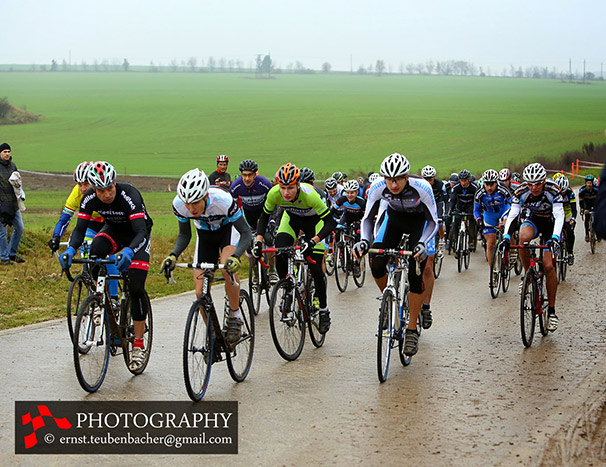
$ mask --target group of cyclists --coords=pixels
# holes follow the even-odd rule
[[[551,180],[540,163],[529,164],[521,175],[508,169],[486,170],[478,181],[467,169],[451,174],[447,182],[438,179],[436,169],[428,165],[417,175],[411,174],[410,160],[399,152],[384,157],[378,173],[370,172],[367,178],[348,179],[347,174],[337,171],[324,182],[323,190],[315,185],[315,172],[307,167],[300,168],[289,162],[279,168],[272,180],[260,175],[258,163],[247,158],[238,164],[240,174],[233,182],[227,170],[230,159],[225,154],[217,157],[217,170],[208,176],[197,168],[188,171],[179,180],[172,206],[178,225],[178,234],[174,247],[161,266],[165,272],[173,271],[179,257],[192,240],[192,221],[197,235],[193,263],[224,263],[225,289],[230,311],[224,331],[226,342],[238,342],[243,324],[239,304],[239,284],[227,279],[239,270],[242,256],[248,254],[260,259],[264,246],[284,247],[298,244],[304,257],[308,259],[319,310],[319,333],[328,333],[331,323],[327,294],[326,260],[330,260],[327,238],[338,228],[360,227],[352,251],[357,262],[369,253],[372,276],[380,291],[387,286],[387,257],[371,253],[371,249],[397,248],[406,233],[411,254],[408,269],[410,318],[402,352],[409,357],[417,353],[419,334],[416,326],[419,315],[424,329],[432,326],[431,299],[434,282],[432,267],[434,255],[444,255],[463,219],[468,222],[472,252],[476,249],[477,231],[485,238],[487,259],[490,265],[497,242],[497,229],[502,231],[501,248],[507,249],[514,238],[521,244],[539,237],[550,247],[559,242],[562,230],[566,232],[569,264],[573,264],[574,230],[577,215],[576,198],[566,175],[556,174]],[[149,269],[152,222],[140,192],[132,185],[118,182],[115,169],[108,161],[79,163],[74,172],[75,185],[49,241],[50,250],[57,251],[62,237],[74,213],[78,209],[78,220],[69,240],[69,247],[59,258],[62,268],[68,268],[84,240],[90,240],[90,256],[98,257],[120,254],[110,273],[126,272],[133,304],[131,309],[135,336],[130,366],[134,369],[144,361],[143,336],[148,303],[144,298],[145,282]],[[552,248],[543,254],[548,298],[548,330],[554,332],[559,325],[555,309],[557,279],[551,256],[556,250]],[[580,212],[587,214],[593,207],[597,194],[596,180],[588,175],[578,195]],[[278,256],[271,260],[270,279],[272,284],[287,275],[287,260]],[[194,269],[193,278],[197,298],[201,297],[203,280],[199,270]],[[529,266],[528,252],[519,250],[525,271]],[[110,296],[117,299],[117,284],[110,281]],[[590,216],[585,215],[585,229],[587,242]]]

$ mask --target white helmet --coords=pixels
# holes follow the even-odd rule
[[[428,179],[426,178],[431,178],[435,177],[437,173],[436,169],[432,166],[431,165],[427,165],[422,169],[421,174],[422,177]]]
[[[523,179],[527,182],[533,183],[545,180],[547,176],[546,170],[542,164],[538,163],[532,163],[525,168],[523,172]]]
[[[563,175],[559,176],[561,177],[558,177],[556,182],[560,188],[561,191],[564,192],[568,189],[570,185],[567,177]]]
[[[499,179],[502,181],[506,181],[510,179],[511,177],[511,173],[509,169],[507,168],[503,168],[499,173]]]
[[[495,170],[491,169],[487,169],[482,176],[482,180],[485,184],[487,182],[490,183],[497,182],[499,179],[499,173]]]
[[[105,189],[111,186],[116,181],[116,172],[113,166],[109,163],[105,161],[98,161],[89,165],[88,168],[87,179],[92,186],[97,189]]]
[[[77,166],[73,173],[73,178],[76,183],[88,182],[88,173],[90,165],[94,163],[92,161],[84,161]]]
[[[325,187],[327,190],[331,190],[336,188],[337,186],[337,182],[335,178],[331,177],[325,180]]]
[[[357,181],[358,180],[348,180],[344,185],[343,187],[344,191],[358,191],[359,189],[359,185]]]
[[[381,175],[385,177],[393,178],[407,175],[410,170],[410,164],[406,157],[401,154],[397,153],[393,153],[385,158],[381,164],[380,171]]]
[[[208,193],[209,187],[209,181],[204,171],[202,171],[197,168],[189,171],[182,176],[178,183],[177,192],[180,199],[185,203],[192,203],[201,200]]]
[[[381,177],[382,176],[378,173],[372,173],[368,178],[369,183],[373,183]]]

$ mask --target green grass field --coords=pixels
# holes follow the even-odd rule
[[[251,75],[119,73],[0,73],[0,88],[12,104],[45,116],[41,123],[2,127],[1,139],[10,142],[16,162],[21,169],[69,171],[82,159],[104,159],[113,162],[119,173],[179,176],[195,165],[208,171],[215,169],[214,158],[219,153],[227,153],[235,163],[245,158],[258,159],[263,174],[272,174],[279,165],[289,160],[322,173],[338,170],[376,170],[383,157],[395,150],[407,154],[415,170],[431,162],[443,176],[464,166],[478,172],[489,167],[499,168],[509,160],[530,160],[539,154],[555,158],[566,150],[579,149],[584,142],[606,143],[606,83],[596,82],[585,86],[549,80],[461,77],[310,75],[278,75],[275,80],[251,80]]]

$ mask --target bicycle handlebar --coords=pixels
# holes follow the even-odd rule
[[[300,250],[300,246],[288,246],[284,247],[277,247],[261,249],[263,253],[267,253],[286,254],[293,254],[295,250]],[[311,264],[315,264],[317,263],[310,255],[305,258]]]
[[[414,256],[414,252],[408,250],[392,249],[384,249],[370,248],[368,252],[374,254],[390,255],[395,256],[407,257]],[[420,262],[416,259],[415,264],[416,275],[420,275],[421,273],[420,266]]]
[[[174,267],[193,269],[198,269],[217,270],[226,269],[225,264],[205,263],[176,263]],[[166,268],[164,274],[167,280],[167,283],[175,284],[177,283],[172,274],[173,271]],[[235,280],[234,273],[228,272],[230,278],[233,285],[239,286],[240,284]]]

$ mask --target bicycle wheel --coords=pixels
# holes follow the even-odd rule
[[[521,296],[520,313],[521,333],[523,345],[528,348],[532,343],[534,332],[536,316],[536,280],[533,271],[529,269],[526,274],[523,284]]]
[[[78,312],[74,329],[73,354],[76,374],[81,387],[88,392],[96,392],[102,384],[107,371],[110,351],[109,340],[109,325],[105,311],[98,296],[90,296],[85,299]]]
[[[489,271],[490,276],[489,279],[489,287],[491,295],[493,299],[497,298],[499,294],[501,283],[501,256],[499,253],[499,248],[495,247],[492,257],[492,265]]]
[[[74,330],[77,314],[83,301],[92,293],[94,285],[89,275],[85,273],[82,273],[77,275],[71,283],[68,291],[66,312],[68,329],[71,341],[74,342]]]
[[[470,252],[469,241],[470,241],[469,234],[468,232],[465,232],[464,236],[464,266],[466,270],[469,268],[471,250]]]
[[[305,336],[305,328],[302,315],[301,304],[301,300],[299,295],[289,279],[284,278],[274,285],[272,292],[269,320],[272,339],[277,350],[281,357],[288,361],[295,360],[300,354],[303,348]]]
[[[459,273],[463,269],[464,251],[464,233],[460,231],[457,240],[456,254],[457,260],[457,267]]]
[[[322,334],[319,332],[320,316],[318,307],[314,305],[315,291],[315,287],[309,271],[307,280],[308,288],[308,294],[306,300],[307,312],[308,314],[307,325],[312,343],[317,349],[322,346],[325,340],[326,334]]]
[[[183,370],[185,386],[189,397],[194,401],[198,401],[202,399],[208,387],[213,360],[214,340],[212,326],[210,322],[211,318],[207,313],[203,306],[201,301],[197,300],[191,306],[186,323],[184,335],[183,348]]]
[[[569,256],[565,240],[560,243],[560,257],[558,260],[559,264],[558,271],[558,277],[561,282],[566,280],[567,269]]]
[[[516,255],[515,261],[514,264],[514,271],[517,276],[518,276],[522,273],[523,267],[523,266],[519,253],[519,251]]]
[[[396,301],[395,297],[391,289],[386,288],[383,292],[379,318],[377,337],[377,363],[378,377],[380,382],[384,382],[387,378],[389,366],[394,327],[394,320]]]
[[[137,375],[143,373],[149,361],[152,347],[153,337],[153,317],[151,303],[146,291],[145,298],[148,311],[145,320],[145,326],[143,338],[143,343],[145,351],[145,356],[141,365],[135,370],[130,369],[130,358],[132,354],[134,339],[135,341],[135,334],[131,311],[132,299],[129,297],[127,301],[121,305],[120,318],[120,326],[123,331],[127,346],[123,351],[123,355],[126,366],[132,374]]]
[[[346,246],[344,242],[339,242],[335,247],[335,277],[337,286],[340,292],[344,292],[347,290],[348,280],[348,273],[349,273],[347,253]]]
[[[366,258],[365,256],[360,259],[358,267],[354,265],[353,277],[355,285],[359,288],[363,287],[365,279],[366,269]]]
[[[597,240],[596,237],[593,227],[593,216],[592,216],[589,224],[589,228],[590,250],[592,254],[595,254],[596,248],[596,244]]]
[[[434,278],[438,278],[441,272],[443,259],[443,254],[438,251],[435,252],[433,263],[433,270]]]
[[[261,279],[260,270],[261,266],[260,262],[251,256],[249,259],[249,271],[248,292],[253,306],[254,314],[258,314],[260,310],[261,294],[262,294],[261,283],[262,277]]]
[[[408,299],[407,288],[405,293],[402,299],[402,314],[403,318],[402,325],[402,335],[399,341],[399,354],[400,360],[403,366],[408,366],[411,362],[412,356],[408,356],[403,353],[404,346],[405,342],[405,330],[407,329],[410,319],[410,313]],[[420,335],[422,328],[422,318],[420,312],[417,319],[417,331]]]
[[[235,343],[227,354],[227,364],[229,372],[233,380],[237,382],[242,382],[248,374],[252,363],[254,348],[255,329],[254,324],[254,314],[250,297],[246,291],[240,289],[240,309],[243,323],[242,328],[242,334],[237,343]]]
[[[543,274],[542,280],[540,282],[540,291],[538,287],[535,294],[535,303],[537,303],[537,312],[539,308],[538,304],[540,304],[541,313],[536,316],[538,316],[540,332],[544,337],[549,333],[548,328],[548,314],[547,310],[548,306],[545,283],[546,278]]]
[[[334,247],[335,245],[334,234],[333,237],[329,243],[329,247],[326,256],[325,254],[325,259],[326,275],[331,276],[334,272],[335,266]]]
[[[509,252],[500,254],[501,280],[501,288],[504,294],[508,289],[510,284],[511,270],[512,269],[509,263]]]

